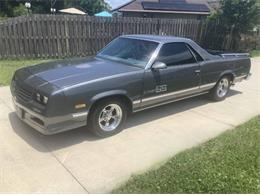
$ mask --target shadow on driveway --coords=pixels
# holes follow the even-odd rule
[[[39,133],[35,130],[27,125],[23,122],[16,116],[15,112],[9,113],[9,118],[13,131],[31,146],[35,149],[41,152],[48,152],[53,151],[71,146],[83,142],[91,142],[101,140],[89,132],[86,127],[79,128],[74,130],[61,133],[53,135],[45,136]],[[194,108],[208,104],[214,104],[214,102],[208,100],[206,96],[204,95],[184,100],[153,108],[140,112],[133,114],[128,118],[125,129],[126,129],[146,123],[157,119],[162,118]],[[242,93],[235,90],[231,90],[227,98]]]

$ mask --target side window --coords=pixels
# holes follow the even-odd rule
[[[191,46],[187,44],[187,45],[194,55],[197,61],[199,62],[204,61],[202,57],[197,53],[198,52],[194,50]]]
[[[196,61],[190,51],[185,44],[185,43],[180,42],[177,42],[173,43],[167,43],[163,45],[158,55],[158,56],[157,60],[163,62],[168,66],[180,65],[185,64],[196,63]]]

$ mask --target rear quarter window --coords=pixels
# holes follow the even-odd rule
[[[196,63],[196,60],[189,49],[186,45],[185,43],[180,42],[176,42],[174,43],[167,43],[163,45],[158,55],[158,61],[164,62],[167,66],[183,65],[187,64]]]
[[[200,56],[196,50],[192,48],[192,45],[191,47],[188,43],[187,45],[192,52],[198,62],[204,61],[202,57]]]

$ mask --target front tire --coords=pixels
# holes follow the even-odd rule
[[[124,102],[119,99],[115,98],[116,99],[109,99],[98,102],[94,107],[90,114],[89,122],[90,126],[90,130],[96,135],[100,137],[108,137],[116,134],[123,130],[122,129],[127,117],[127,108]]]
[[[223,76],[218,82],[215,87],[211,90],[210,94],[209,94],[211,99],[215,101],[221,101],[225,99],[230,89],[231,84],[231,80],[229,76]]]

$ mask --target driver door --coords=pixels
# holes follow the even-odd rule
[[[185,43],[179,42],[172,43],[167,43],[163,45],[160,51],[156,60],[165,63],[167,66],[167,68],[161,69],[149,69],[145,72],[144,81],[144,87],[142,103],[142,107],[150,106],[161,103],[169,101],[190,95],[199,91],[200,77],[200,65],[196,60],[192,53]]]

